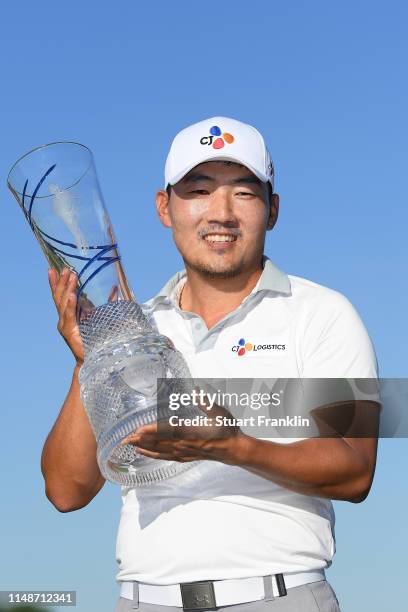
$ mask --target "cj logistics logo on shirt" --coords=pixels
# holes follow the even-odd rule
[[[209,131],[211,135],[207,136],[203,136],[200,140],[200,145],[211,145],[215,149],[220,149],[224,147],[225,143],[232,144],[235,139],[233,135],[227,132],[222,133],[222,130],[217,126],[212,126]]]
[[[255,344],[250,342],[246,342],[245,338],[241,338],[237,345],[232,346],[232,352],[237,353],[238,356],[244,356],[248,352],[252,351],[254,352],[261,351],[280,350],[284,351],[286,348],[286,344]]]

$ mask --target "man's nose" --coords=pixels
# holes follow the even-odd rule
[[[224,188],[218,188],[211,193],[210,204],[208,211],[207,221],[211,223],[215,223],[218,221],[219,223],[235,225],[237,220],[235,215],[232,197],[228,190]]]

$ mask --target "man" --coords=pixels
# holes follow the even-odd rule
[[[377,438],[351,438],[301,439],[288,443],[253,438],[233,429],[228,437],[214,439],[160,440],[153,425],[136,431],[128,440],[148,457],[185,462],[204,459],[201,477],[178,486],[170,480],[150,488],[122,487],[123,505],[117,544],[118,578],[122,585],[117,611],[174,612],[182,608],[199,610],[235,606],[233,610],[319,611],[339,610],[337,600],[324,574],[335,552],[331,498],[361,503],[369,492],[374,474]],[[174,241],[185,262],[185,272],[179,273],[147,304],[160,332],[168,335],[184,356],[194,377],[237,378],[241,377],[376,378],[376,358],[366,330],[351,304],[341,294],[300,278],[286,275],[263,256],[265,235],[277,222],[279,199],[273,190],[273,165],[261,134],[252,127],[229,118],[215,117],[186,128],[175,137],[166,162],[165,189],[158,191],[156,202],[161,224],[172,229]],[[96,444],[79,395],[78,374],[83,358],[83,347],[75,317],[76,276],[65,270],[59,278],[55,271],[49,271],[51,289],[59,314],[58,328],[75,356],[76,364],[70,391],[43,449],[42,466],[48,499],[62,512],[76,510],[88,504],[105,483],[95,459]],[[254,352],[251,348],[258,345],[268,347]]]

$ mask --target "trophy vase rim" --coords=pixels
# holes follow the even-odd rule
[[[8,173],[7,178],[7,185],[10,190],[21,196],[22,195],[13,185],[10,179],[12,173],[19,163],[24,159],[30,155],[42,149],[56,145],[75,145],[87,151],[89,155],[89,163],[80,178],[73,184],[65,189],[70,189],[79,182],[88,171],[91,166],[93,162],[93,153],[89,147],[81,143],[74,141],[68,141],[60,140],[43,144],[33,148],[28,151],[19,157],[13,164]],[[40,196],[40,200],[43,196]]]

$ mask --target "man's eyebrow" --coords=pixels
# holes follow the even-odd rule
[[[183,179],[187,183],[195,183],[201,181],[214,181],[216,180],[212,177],[202,173],[190,173]],[[246,177],[241,177],[233,179],[229,182],[232,184],[252,184],[261,185],[261,180],[254,176],[244,176]]]
[[[263,183],[257,177],[253,176],[246,176],[244,177],[236,178],[231,181],[232,184],[253,184],[260,185]]]
[[[204,174],[200,173],[189,173],[184,179],[185,182],[192,183],[202,181],[212,181],[216,180],[214,178]]]

